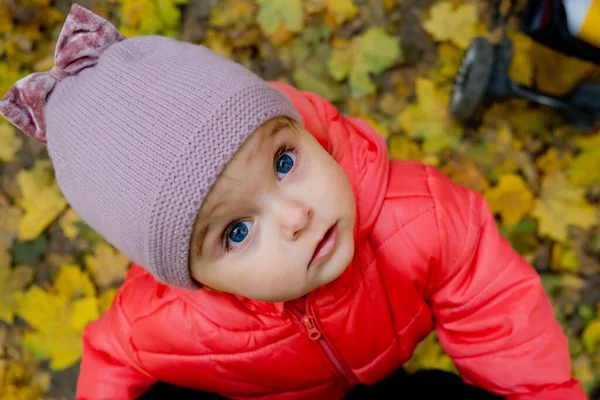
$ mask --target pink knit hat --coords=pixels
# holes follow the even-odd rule
[[[190,289],[197,288],[190,276],[188,262],[189,245],[194,220],[208,192],[222,170],[248,136],[263,123],[276,116],[286,116],[300,121],[297,111],[283,94],[240,65],[217,56],[205,47],[156,36],[145,36],[126,39],[108,21],[77,5],[73,5],[59,37],[54,58],[55,65],[50,72],[36,73],[18,81],[0,102],[0,113],[25,133],[47,144],[58,183],[71,206],[86,222],[132,260],[149,270],[157,279],[168,284]]]

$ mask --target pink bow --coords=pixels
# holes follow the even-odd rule
[[[73,75],[85,68],[96,64],[101,54],[113,44],[125,38],[111,23],[79,5],[74,4],[71,8],[58,39],[54,57],[54,67],[48,72],[34,73],[17,81],[0,101],[0,114],[26,134],[44,143],[46,142],[46,129],[44,119],[44,111],[48,97],[58,81],[62,80],[69,75]]]

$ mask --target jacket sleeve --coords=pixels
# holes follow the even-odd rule
[[[539,275],[511,246],[499,233],[494,219],[484,198],[477,193],[455,184],[435,168],[425,166],[428,186],[433,200],[433,213],[438,235],[427,247],[434,252],[430,266],[427,298],[433,313],[436,332],[443,347],[451,357],[464,380],[511,400],[583,400],[587,398],[579,382],[572,379],[567,340],[554,316],[551,304],[543,289]]]
[[[76,400],[112,400],[116,399],[125,400],[137,398],[151,386],[156,381],[138,366],[135,352],[131,344],[131,326],[119,303],[119,299],[115,298],[111,308],[97,320],[88,325],[84,330],[83,337],[83,354],[77,386]]]

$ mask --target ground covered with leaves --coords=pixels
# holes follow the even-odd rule
[[[464,50],[474,36],[488,34],[489,0],[83,0],[78,3],[111,20],[127,36],[150,34],[167,35],[208,46],[216,52],[237,61],[269,80],[282,80],[330,99],[345,113],[364,118],[389,140],[390,156],[396,159],[416,159],[438,167],[455,181],[484,194],[496,216],[501,231],[540,274],[569,341],[574,375],[589,389],[600,379],[600,237],[598,229],[598,206],[600,199],[600,130],[575,131],[557,111],[516,100],[490,105],[478,126],[463,126],[454,121],[447,112],[449,92]],[[80,338],[84,325],[98,317],[109,305],[129,266],[129,261],[84,224],[68,206],[54,180],[52,168],[43,146],[17,132],[9,123],[0,118],[0,398],[8,400],[49,398],[73,399],[81,351]],[[4,94],[16,80],[30,72],[50,70],[55,42],[71,2],[67,0],[0,0],[0,94]],[[518,31],[516,18],[509,33],[516,50],[510,74],[515,81],[556,94],[566,93],[582,78],[599,74],[594,65],[560,55],[531,41]],[[432,334],[419,348],[407,367],[411,370],[427,367],[454,369]]]

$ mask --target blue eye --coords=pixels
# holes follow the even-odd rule
[[[241,221],[233,224],[227,235],[227,248],[234,247],[244,241],[248,235],[249,231],[251,227],[251,221]]]
[[[278,174],[279,179],[284,178],[279,174],[284,175],[290,172],[294,166],[295,160],[295,154],[291,151],[287,151],[279,156],[275,164],[275,168]]]

